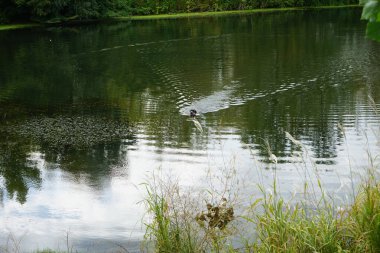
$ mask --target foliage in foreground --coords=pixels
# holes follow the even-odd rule
[[[264,212],[256,215],[253,219],[249,221],[255,224],[257,229],[258,239],[250,248],[257,252],[380,252],[380,184],[372,182],[368,182],[363,185],[352,206],[345,208],[335,208],[329,204],[322,204],[310,209],[304,206],[304,203],[298,203],[292,206],[287,203],[280,197],[277,201],[274,196],[266,197],[260,205]]]
[[[260,252],[362,252],[380,252],[380,183],[377,178],[378,169],[374,167],[367,171],[365,178],[353,195],[351,203],[338,203],[334,196],[329,196],[325,191],[317,173],[311,176],[317,179],[316,188],[305,181],[304,192],[299,200],[285,200],[277,191],[277,178],[273,179],[272,193],[268,193],[260,184],[261,196],[256,199],[239,218],[239,222],[227,223],[226,230],[208,227],[202,230],[204,226],[197,224],[199,208],[194,205],[182,204],[191,202],[189,195],[180,195],[178,185],[175,186],[176,191],[172,191],[172,184],[161,181],[158,188],[156,183],[147,185],[148,194],[146,201],[152,219],[147,228],[147,238],[152,245],[147,251],[158,252]],[[242,232],[243,223],[254,229],[255,235]],[[238,245],[232,243],[238,236],[245,243]],[[288,138],[298,145],[302,145],[292,137],[287,133]],[[237,234],[238,229],[245,237]],[[171,201],[174,195],[175,201]]]
[[[376,41],[380,42],[380,0],[360,0],[360,3],[364,5],[362,15],[362,19],[368,20],[368,22],[366,32],[367,37]]]
[[[208,203],[204,211],[199,204],[199,198],[193,198],[189,195],[183,195],[177,183],[166,183],[160,179],[154,179],[152,184],[146,184],[147,196],[144,202],[147,207],[148,213],[152,215],[152,220],[147,224],[146,235],[146,243],[145,248],[148,252],[152,251],[159,252],[184,252],[188,253],[197,252],[219,252],[223,250],[226,245],[226,238],[232,234],[232,230],[225,227],[234,219],[233,209],[224,198],[218,203],[214,205]]]

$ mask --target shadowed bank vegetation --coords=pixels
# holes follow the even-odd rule
[[[119,16],[162,14],[199,12],[237,10],[246,10],[260,8],[308,7],[315,6],[324,6],[339,5],[358,4],[358,0],[175,0],[143,0],[89,0],[85,1],[69,0],[48,0],[44,1],[26,0],[4,0],[0,2],[0,23],[5,22],[35,21],[44,22],[58,22],[72,20],[95,19]]]

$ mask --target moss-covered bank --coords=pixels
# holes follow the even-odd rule
[[[39,24],[30,23],[28,24],[14,24],[0,25],[0,31],[5,30],[12,30],[16,29],[27,28],[39,26]]]
[[[256,13],[276,12],[291,11],[311,10],[324,9],[348,8],[358,8],[362,6],[358,5],[345,5],[343,6],[330,6],[308,7],[300,7],[278,8],[270,8],[260,9],[242,10],[220,11],[203,12],[185,13],[170,14],[148,15],[140,15],[125,17],[120,17],[114,18],[117,20],[145,20],[164,19],[168,19],[191,18],[198,18],[218,16],[237,15],[248,15]]]

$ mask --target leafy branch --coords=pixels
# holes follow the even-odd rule
[[[365,5],[363,7],[362,16],[361,18],[368,21],[366,32],[367,37],[376,41],[380,42],[380,0],[360,0],[360,4],[361,4]]]

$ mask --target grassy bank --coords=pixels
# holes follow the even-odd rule
[[[30,23],[31,24],[17,24],[5,25],[1,25],[0,23],[0,31],[3,30],[10,30],[26,28],[34,27],[39,26],[38,24],[34,24]]]
[[[361,7],[358,5],[347,5],[343,6],[330,6],[308,7],[300,7],[278,8],[269,8],[246,10],[240,10],[222,11],[200,12],[184,13],[170,14],[148,15],[139,15],[127,17],[120,17],[114,18],[117,20],[146,20],[165,19],[169,19],[192,18],[199,18],[219,16],[238,15],[248,15],[256,13],[280,12],[287,11],[313,10],[314,9],[325,9],[348,8],[354,8]]]
[[[42,23],[38,24],[34,23],[26,24],[14,24],[4,25],[0,24],[0,30],[9,30],[27,28],[39,26],[64,25],[78,25],[92,23],[97,23],[117,21],[144,20],[172,19],[195,18],[203,18],[220,16],[237,15],[248,15],[256,13],[280,12],[289,11],[295,11],[315,9],[325,9],[348,8],[357,8],[361,6],[357,5],[345,5],[343,6],[330,6],[308,7],[275,8],[256,9],[248,10],[243,10],[221,11],[200,12],[182,13],[170,14],[148,15],[139,15],[120,17],[116,17],[104,19],[80,20],[69,20],[64,22],[48,23]]]

